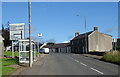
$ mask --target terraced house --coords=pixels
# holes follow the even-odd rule
[[[96,52],[101,52],[110,51],[112,48],[112,36],[107,34],[101,33],[98,31],[98,27],[94,27],[94,30],[86,33],[81,34],[77,33],[79,32],[75,33],[75,37],[70,41],[71,48],[71,52],[74,53],[81,53]]]
[[[47,45],[42,48],[49,48],[50,50],[50,52],[61,53],[71,53],[71,46],[70,48],[69,43],[56,43],[58,44],[51,45]]]

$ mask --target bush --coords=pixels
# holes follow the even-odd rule
[[[111,62],[120,64],[120,52],[116,51],[112,51],[114,52],[108,52],[104,55],[102,59],[106,61],[110,61]]]
[[[116,50],[120,51],[120,46],[117,46],[117,47],[114,47],[113,50],[115,50],[115,48],[117,49]]]

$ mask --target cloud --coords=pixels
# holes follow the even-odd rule
[[[65,41],[62,43],[69,43],[71,41]]]

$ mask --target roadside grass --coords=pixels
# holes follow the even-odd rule
[[[2,59],[0,57],[0,77],[2,76]]]
[[[8,65],[19,64],[19,59],[17,58],[0,58],[0,60],[1,68],[0,68],[2,72],[1,71],[2,75],[7,75],[11,72],[15,70],[16,68],[11,67]],[[4,54],[4,56],[8,57],[12,57],[12,52],[10,51],[5,51]],[[19,53],[20,52],[16,51],[14,52],[14,56],[19,57]],[[40,53],[35,53],[34,55],[38,56]],[[26,56],[29,56],[29,53],[27,53]]]
[[[5,51],[4,54],[4,56],[11,57],[12,56],[12,52],[10,51]],[[20,52],[16,51],[14,52],[14,56],[15,56],[19,57],[19,53]]]
[[[36,56],[40,55],[40,53],[35,53]]]
[[[18,59],[8,58],[2,58],[2,75],[7,75],[11,72],[15,70],[15,68],[11,67],[10,67],[7,65],[18,64]]]
[[[2,75],[7,75],[8,74],[16,68],[10,67],[2,66]]]
[[[104,55],[103,56],[102,60],[103,58],[103,60],[115,63],[120,64],[120,52],[118,51],[114,51],[112,52],[108,52]]]
[[[10,51],[5,51],[4,54],[4,56],[11,57],[12,57],[12,52]],[[19,57],[19,53],[20,52],[16,51],[14,52],[14,56]],[[36,57],[37,56],[41,53],[36,52],[38,53],[35,53]],[[26,56],[29,56],[29,53],[27,53]]]
[[[14,64],[18,64],[18,59],[8,58],[3,58],[2,61],[2,65],[5,66]]]

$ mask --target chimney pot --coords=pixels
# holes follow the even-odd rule
[[[98,27],[94,27],[94,31],[98,31]]]
[[[75,32],[75,37],[79,35],[79,32]]]

